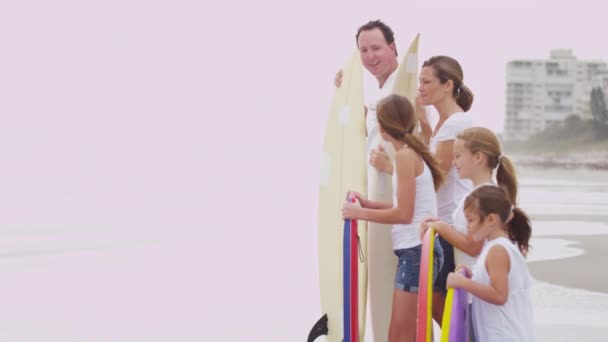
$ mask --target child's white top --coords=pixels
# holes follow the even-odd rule
[[[435,217],[437,214],[437,201],[432,174],[427,164],[423,161],[424,168],[422,173],[415,178],[415,200],[413,216],[410,224],[394,224],[392,230],[393,250],[415,247],[421,244],[419,229],[421,222],[428,217]],[[393,195],[393,202],[396,207],[397,203],[397,190],[400,185],[397,179],[397,172],[395,167],[395,172],[393,172],[393,184],[395,184]]]
[[[490,284],[490,278],[485,266],[485,262],[489,251],[495,245],[503,246],[507,251],[510,258],[510,270],[508,276],[508,299],[504,305],[493,305],[474,296],[472,310],[475,335],[476,341],[509,342],[525,342],[534,341],[534,327],[531,291],[533,280],[528,270],[525,259],[516,245],[506,238],[502,237],[486,243],[472,271],[473,275],[472,279],[477,282],[488,285]]]

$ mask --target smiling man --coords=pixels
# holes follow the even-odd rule
[[[378,81],[379,87],[383,88],[390,76],[394,74],[398,67],[397,52],[394,40],[394,35],[392,29],[379,20],[371,21],[359,28],[356,37],[357,45],[360,52],[362,62],[365,67]]]
[[[378,133],[377,128],[376,103],[382,98],[390,94],[399,64],[397,58],[397,51],[394,39],[394,34],[391,28],[380,20],[373,20],[363,25],[357,30],[356,41],[360,54],[362,63],[367,70],[376,78],[378,85],[373,87],[367,86],[364,92],[366,112],[366,129],[369,138]],[[339,88],[342,78],[342,69],[336,75],[335,83]]]

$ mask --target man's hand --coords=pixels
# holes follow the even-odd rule
[[[342,69],[339,69],[336,74],[334,79],[334,83],[337,89],[338,88],[341,86],[342,81],[343,73]]]
[[[385,172],[391,174],[394,172],[394,168],[384,148],[379,144],[377,149],[371,149],[369,163],[380,172]]]

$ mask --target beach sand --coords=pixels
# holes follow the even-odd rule
[[[536,280],[536,284],[533,291],[536,342],[571,341],[608,341],[608,273],[602,268],[602,260],[606,260],[608,241],[608,235],[552,235],[544,233],[540,236],[534,236],[531,242],[534,249],[535,240],[538,248],[545,248],[542,243],[557,242],[564,244],[569,249],[572,256],[558,259],[552,259],[551,252],[543,256],[553,260],[530,261],[528,265],[531,273]],[[546,250],[537,252],[541,254],[548,252]],[[560,248],[562,254],[565,249]]]
[[[585,251],[581,255],[563,259],[529,262],[529,269],[535,279],[541,281],[572,288],[583,289],[596,292],[608,293],[608,274],[602,266],[602,261],[608,260],[608,236],[604,235],[588,236],[565,236],[561,235],[557,238],[573,241],[572,247],[583,249]]]
[[[537,342],[572,342],[595,341],[606,341],[608,338],[608,327],[584,327],[573,325],[562,324],[558,325],[543,325],[541,326],[537,325],[536,330],[536,334]]]

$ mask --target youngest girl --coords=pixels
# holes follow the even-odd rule
[[[470,232],[477,241],[487,240],[472,270],[465,268],[470,279],[455,273],[450,273],[447,282],[448,287],[465,289],[473,295],[473,324],[476,341],[511,342],[520,341],[534,341],[531,292],[533,280],[528,270],[525,259],[531,234],[531,227],[528,217],[521,209],[513,207],[505,192],[499,187],[487,185],[476,189],[466,198],[464,210]]]

